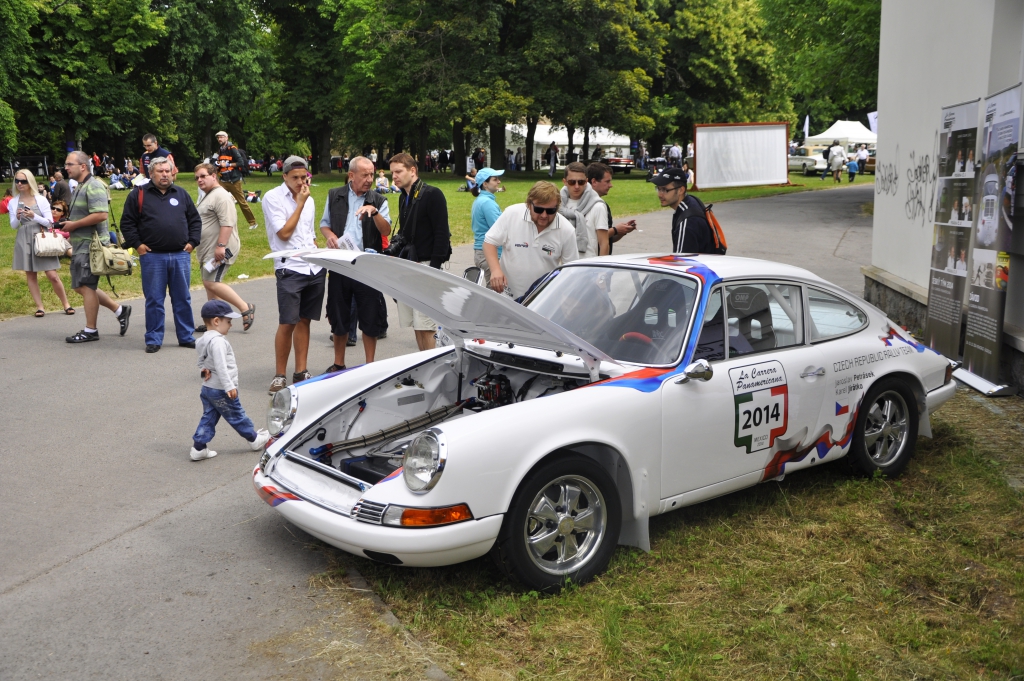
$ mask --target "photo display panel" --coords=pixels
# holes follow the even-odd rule
[[[930,278],[925,338],[928,345],[949,358],[958,359],[963,301],[967,280],[972,228],[977,212],[977,184],[975,180],[979,165],[977,158],[979,100],[944,108],[941,112],[937,188],[932,247],[930,254]]]

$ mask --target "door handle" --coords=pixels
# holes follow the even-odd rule
[[[826,372],[825,367],[820,367],[814,370],[806,371],[800,374],[800,378],[818,377],[825,376]]]

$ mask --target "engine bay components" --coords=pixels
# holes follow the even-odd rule
[[[486,375],[474,382],[477,390],[477,403],[482,411],[511,404],[515,402],[515,394],[509,379],[505,374]]]

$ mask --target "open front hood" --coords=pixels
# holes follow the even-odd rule
[[[264,258],[296,257],[359,281],[428,315],[443,327],[444,331],[458,346],[474,339],[516,344],[569,353],[581,357],[594,377],[601,361],[617,363],[613,358],[565,329],[505,296],[469,281],[445,272],[395,257],[334,249],[317,249],[272,253]]]

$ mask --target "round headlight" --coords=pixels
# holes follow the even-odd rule
[[[439,478],[443,468],[444,459],[442,455],[440,442],[436,434],[432,431],[425,431],[416,436],[407,448],[403,457],[403,475],[406,483],[410,490],[416,492],[426,492],[434,486]]]
[[[282,435],[290,426],[294,417],[297,406],[297,396],[292,388],[288,387],[277,392],[273,395],[267,417],[267,424],[269,432],[275,437]]]

